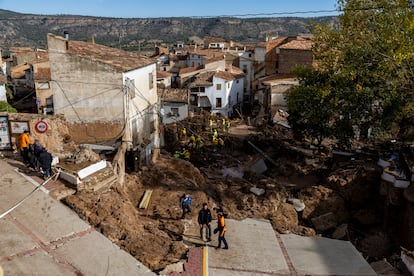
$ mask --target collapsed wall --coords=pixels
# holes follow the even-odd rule
[[[49,115],[22,113],[10,113],[2,112],[0,116],[8,116],[11,131],[15,122],[28,124],[30,137],[33,142],[36,139],[53,154],[60,157],[66,157],[69,153],[70,155],[79,143],[100,143],[106,141],[114,141],[121,136],[123,129],[123,125],[119,122],[105,122],[83,123],[71,123],[66,121],[63,115]],[[11,132],[11,141],[14,149],[18,148],[17,144],[20,133],[15,133]],[[44,131],[39,131],[35,125],[42,121],[48,128]]]

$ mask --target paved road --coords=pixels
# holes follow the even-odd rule
[[[377,275],[374,271],[350,242],[318,237],[305,237],[292,234],[286,235],[280,235],[274,231],[269,221],[257,219],[247,219],[240,221],[227,219],[226,223],[228,230],[226,237],[229,243],[229,250],[217,249],[217,235],[213,236],[213,241],[208,244],[208,258],[204,258],[207,263],[209,276],[218,276],[278,275]],[[184,240],[189,243],[202,244],[197,234],[198,226],[194,223],[188,223]]]
[[[78,217],[74,212],[39,189],[26,201],[22,205],[0,220],[0,263],[6,275],[155,275],[151,271],[126,252],[121,249]],[[4,160],[0,160],[0,213],[4,212],[32,191],[36,184],[27,179],[16,171],[16,167],[9,164]]]

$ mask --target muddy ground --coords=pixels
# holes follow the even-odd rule
[[[219,134],[225,141],[225,147],[215,147],[211,144],[209,131],[203,126],[204,122],[192,120],[166,128],[165,137],[167,144],[166,149],[156,163],[152,166],[127,175],[124,188],[116,184],[103,191],[91,192],[81,191],[64,199],[65,203],[75,210],[78,214],[110,239],[154,271],[161,271],[166,265],[185,259],[188,248],[183,242],[184,223],[179,206],[179,197],[186,191],[193,199],[192,207],[193,211],[186,219],[196,220],[198,211],[205,201],[210,207],[219,206],[223,207],[229,218],[240,219],[250,217],[270,219],[275,230],[283,233],[290,232],[308,236],[319,235],[352,241],[368,260],[372,261],[391,256],[398,247],[390,239],[383,229],[383,212],[382,199],[379,193],[380,171],[376,163],[377,157],[371,154],[361,155],[352,159],[337,160],[328,152],[311,152],[309,144],[292,141],[289,131],[279,126],[258,130],[245,126],[237,126],[237,121],[229,132],[220,129]],[[184,125],[205,137],[205,146],[201,150],[188,147],[189,137],[180,137],[180,129]],[[270,160],[264,159],[268,170],[262,174],[258,175],[248,170],[249,166],[264,157],[246,142],[250,141],[268,155]],[[137,207],[146,189],[153,189],[153,194],[148,209],[142,210]],[[190,150],[191,156],[189,161],[171,157],[173,153],[184,147]],[[306,206],[303,211],[296,211],[293,205],[287,202],[291,198],[299,198]],[[249,190],[254,187],[264,189],[264,195],[257,196]]]

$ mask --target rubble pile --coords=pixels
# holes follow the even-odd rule
[[[211,208],[221,206],[229,218],[242,219],[249,217],[269,219],[276,231],[311,236],[319,235],[353,242],[369,261],[375,261],[388,256],[396,247],[382,229],[383,207],[381,203],[379,191],[381,171],[372,159],[349,158],[339,162],[325,152],[318,151],[288,139],[282,140],[277,129],[281,126],[275,126],[275,133],[267,127],[265,137],[260,129],[250,130],[238,133],[219,131],[226,143],[224,147],[216,147],[210,140],[212,134],[207,126],[202,127],[203,122],[193,118],[189,122],[168,126],[165,131],[167,144],[161,157],[150,167],[142,167],[140,171],[126,175],[125,186],[115,185],[105,191],[86,192],[82,191],[65,199],[66,203],[110,239],[153,270],[160,271],[168,265],[184,259],[189,245],[182,242],[184,229],[189,221],[196,221],[198,211],[205,201]],[[189,135],[183,138],[179,133],[184,126],[191,132],[195,128],[205,140],[202,149],[190,145]],[[182,221],[178,198],[185,192],[193,198],[192,212]],[[137,208],[147,188],[152,190],[152,199],[146,210]],[[190,159],[173,154],[184,149],[190,150]],[[261,153],[249,145],[248,141],[260,149]]]

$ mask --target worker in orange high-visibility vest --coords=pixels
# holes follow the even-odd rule
[[[218,239],[218,245],[216,249],[220,249],[221,247],[221,242],[223,242],[224,246],[223,250],[224,249],[229,249],[228,244],[225,237],[225,234],[227,230],[225,223],[225,220],[223,210],[220,208],[215,208],[218,218],[217,223],[217,227],[214,231],[215,235],[217,233],[219,234]]]
[[[29,137],[29,132],[28,130],[24,130],[24,131],[18,138],[19,146],[21,153],[22,156],[25,163],[28,164],[30,160],[29,159],[29,146],[34,143],[32,142],[31,141]]]

